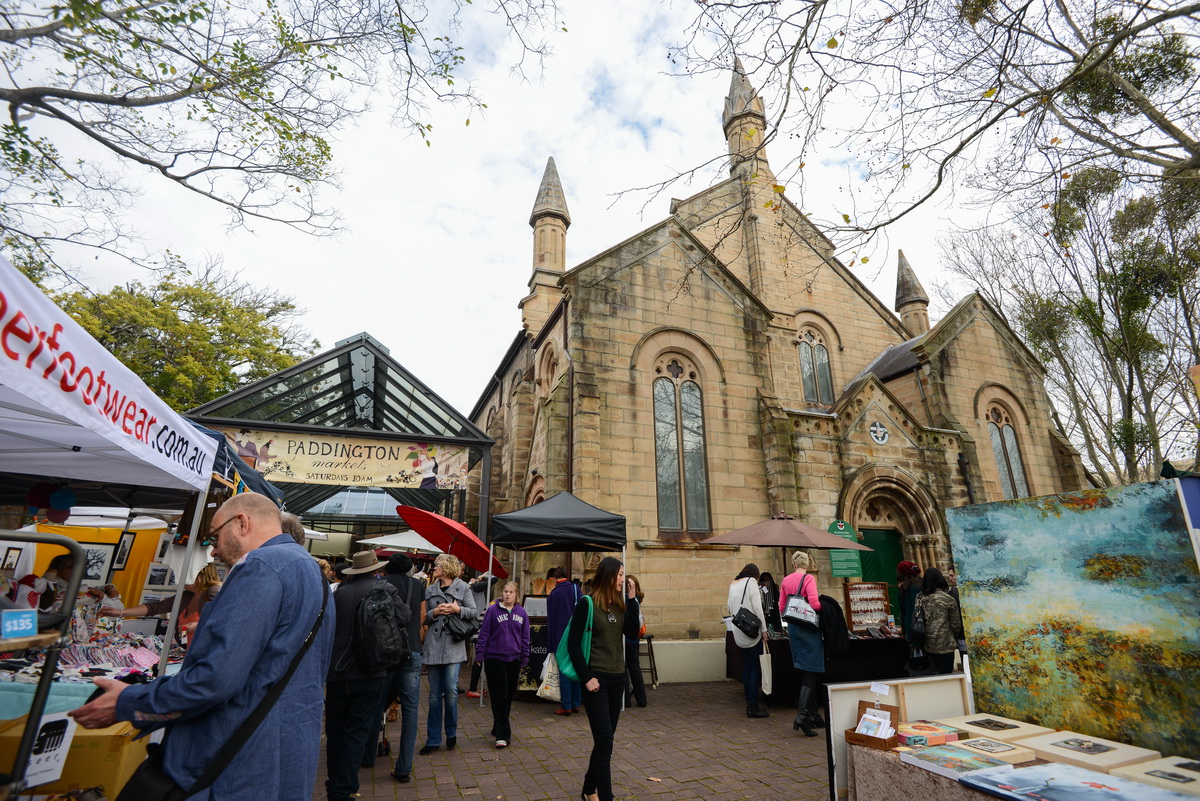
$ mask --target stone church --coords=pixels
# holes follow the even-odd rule
[[[548,162],[530,219],[535,247],[527,294],[519,302],[524,324],[470,416],[494,441],[490,514],[520,509],[568,489],[588,503],[627,516],[627,572],[639,576],[647,592],[646,615],[659,640],[720,637],[727,586],[744,563],[753,561],[779,581],[788,572],[781,549],[705,545],[702,540],[783,513],[824,529],[835,520],[846,520],[875,551],[862,560],[866,580],[893,581],[898,560],[947,569],[951,563],[943,509],[953,506],[1080,489],[1085,481],[1078,454],[1054,424],[1043,382],[1044,367],[982,296],[971,293],[931,327],[926,292],[901,252],[893,309],[884,304],[834,254],[834,246],[777,187],[763,144],[764,104],[738,64],[721,117],[732,165],[729,178],[689,198],[671,200],[668,217],[568,269],[564,253],[571,217],[553,158]],[[564,554],[521,555],[526,587]],[[821,591],[841,600],[841,578],[831,578],[827,552],[816,551]],[[596,559],[575,555],[571,571],[586,578]]]

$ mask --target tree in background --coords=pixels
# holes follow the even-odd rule
[[[895,220],[940,191],[956,185],[986,205],[1029,187],[1045,193],[1086,166],[1113,170],[1131,182],[1186,178],[1196,194],[1200,152],[1197,48],[1200,2],[1048,0],[935,0],[905,3],[854,3],[849,0],[729,0],[701,3],[690,42],[673,56],[686,71],[728,69],[739,55],[766,92],[777,96],[768,106],[777,110],[770,134],[799,139],[803,147],[796,160],[776,173],[803,185],[803,162],[818,155],[833,161],[849,150],[851,170],[862,177],[855,208],[818,212],[844,231],[870,232]]]
[[[334,177],[329,133],[361,111],[377,79],[391,80],[396,124],[427,137],[431,130],[424,113],[433,101],[465,104],[467,115],[484,104],[459,73],[467,55],[453,38],[465,14],[496,14],[523,46],[523,59],[545,55],[546,46],[532,38],[557,15],[553,0],[491,0],[488,10],[461,0],[229,0],[131,0],[122,3],[99,0],[0,0],[0,97],[9,111],[0,127],[0,245],[28,272],[56,264],[56,249],[65,243],[87,245],[130,256],[135,241],[121,215],[143,175],[170,182],[228,208],[234,225],[269,218],[314,233],[336,228],[337,216],[319,201],[316,191]]]
[[[102,294],[80,291],[52,295],[53,299],[109,351],[140,377],[154,393],[177,411],[186,411],[253,381],[273,374],[312,354],[318,345],[297,322],[300,312],[289,297],[273,290],[258,289],[213,264],[193,277],[176,260],[151,283],[134,282]]]
[[[1080,448],[1096,479],[1107,486],[1156,478],[1164,459],[1182,461],[1187,470],[1200,467],[1200,406],[1187,376],[1188,367],[1200,363],[1200,200],[1187,181],[1168,180],[1151,187],[1137,187],[1117,172],[1106,168],[1087,168],[1073,175],[1044,208],[1020,214],[1013,225],[967,232],[943,244],[946,269],[989,299],[1046,364],[1048,389],[1056,406],[1067,414],[1058,424]]]

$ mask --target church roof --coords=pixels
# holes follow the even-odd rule
[[[402,367],[382,344],[364,332],[338,343],[333,349],[194,409],[188,415],[209,422],[260,422],[315,431],[352,433],[355,429],[425,439],[454,439],[487,444],[492,441],[472,423]]]
[[[872,361],[867,367],[862,370],[856,378],[862,377],[869,373],[873,373],[882,383],[916,369],[920,365],[913,348],[922,337],[918,336],[899,344],[890,346]]]
[[[929,298],[901,249],[898,254],[897,280],[896,295],[894,309],[899,312],[905,305],[915,302],[923,302],[928,305]]]
[[[549,157],[530,218],[529,225],[533,226],[538,218],[548,215],[559,216],[569,227],[571,220],[564,193],[553,157]]]
[[[750,82],[740,58],[736,58],[729,93],[725,100],[725,104],[722,119],[723,124],[727,125],[734,118],[747,112],[765,116],[765,110],[763,102]]]

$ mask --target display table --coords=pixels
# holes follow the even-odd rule
[[[891,679],[907,677],[908,644],[903,638],[891,639],[851,639],[846,654],[833,654],[826,650],[826,673],[820,677],[821,684]],[[793,703],[798,696],[800,676],[793,666],[789,639],[769,639],[773,676],[773,692],[770,698],[773,703]],[[741,682],[742,652],[734,642],[732,633],[726,632],[726,677]]]
[[[847,785],[849,801],[876,801],[880,799],[936,799],[940,801],[994,801],[994,797],[989,794],[961,784],[957,781],[901,761],[898,753],[878,750],[847,743]],[[1039,764],[1040,760],[1021,765]]]

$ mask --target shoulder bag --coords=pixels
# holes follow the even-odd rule
[[[580,676],[569,655],[568,642],[571,630],[571,624],[564,631],[556,650],[555,655],[560,675],[572,681],[580,682]],[[588,610],[586,627],[582,635],[581,649],[585,659],[590,659],[593,626],[594,604],[590,596],[585,595],[584,600],[586,601]]]
[[[910,642],[919,648],[923,646],[925,642],[927,631],[927,625],[925,609],[922,603],[923,596],[919,596],[915,605],[909,637]]]
[[[443,616],[446,630],[454,642],[460,642],[468,640],[478,632],[482,624],[481,616],[477,614],[472,619],[465,619],[458,614]],[[446,593],[450,598],[461,605],[461,601]]]
[[[115,801],[179,801],[202,791],[212,785],[252,735],[281,696],[295,671],[312,644],[322,624],[330,592],[324,590],[321,609],[315,623],[285,673],[213,758],[200,778],[186,791],[178,785],[166,771],[164,765],[164,746],[153,742],[147,746],[147,756],[130,778]]]
[[[761,619],[745,606],[746,595],[751,579],[747,578],[744,582],[740,609],[733,615],[732,622],[745,636],[752,638],[758,638],[762,625]]]
[[[782,617],[790,624],[794,624],[806,629],[819,630],[817,613],[802,595],[801,591],[804,585],[804,581],[810,577],[806,574],[802,578],[796,593],[789,597]]]

